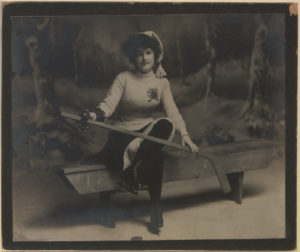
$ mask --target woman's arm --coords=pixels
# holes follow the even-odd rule
[[[170,87],[169,81],[167,79],[163,90],[161,100],[162,98],[162,104],[165,112],[167,116],[168,117],[174,122],[176,129],[180,132],[182,139],[182,145],[188,145],[193,153],[195,154],[198,152],[198,148],[192,141],[187,131],[185,123],[175,103]]]
[[[169,81],[166,79],[165,78],[166,82],[163,89],[161,99],[164,110],[167,116],[168,117],[174,122],[176,129],[180,132],[181,136],[188,135],[188,134],[185,123],[175,103],[170,87]]]
[[[104,116],[107,118],[111,116],[114,112],[119,103],[122,96],[125,84],[125,82],[122,77],[121,74],[119,74],[114,81],[110,89],[109,90],[107,95],[105,99],[101,102],[97,108],[104,112]]]

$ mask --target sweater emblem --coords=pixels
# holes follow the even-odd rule
[[[150,101],[155,100],[159,101],[158,94],[158,88],[149,88],[147,92],[147,95],[149,99],[148,98],[148,102],[152,102]]]

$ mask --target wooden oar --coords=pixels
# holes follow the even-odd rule
[[[113,125],[93,120],[87,120],[87,123],[107,129],[138,137],[168,146],[184,151],[188,152],[192,152],[191,151],[188,147],[169,141],[137,132],[122,129]],[[198,150],[198,155],[203,157],[209,160],[213,167],[215,171],[222,188],[223,192],[226,193],[230,192],[231,190],[226,174],[224,173],[222,169],[215,165],[217,161],[215,156],[211,153],[205,151],[200,148]],[[60,113],[63,117],[77,121],[78,121],[82,120],[80,116],[65,112]]]

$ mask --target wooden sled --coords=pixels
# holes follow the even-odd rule
[[[211,159],[200,156],[198,159],[189,153],[170,148],[165,150],[165,163],[163,179],[163,183],[174,181],[178,181],[199,178],[203,178],[216,175],[216,169],[226,174],[225,178],[230,186],[230,188],[222,188],[225,183],[220,183],[221,189],[226,193],[231,192],[232,198],[236,203],[241,204],[243,196],[243,177],[245,172],[248,171],[267,168],[275,156],[279,149],[280,145],[271,141],[263,140],[250,140],[248,141],[229,143],[203,147],[200,148],[215,158]],[[118,184],[118,180],[108,172],[107,168],[103,165],[87,165],[73,164],[63,169],[63,174],[76,190],[79,194],[100,193],[101,198],[105,201],[109,203],[111,194],[116,192],[125,191]]]

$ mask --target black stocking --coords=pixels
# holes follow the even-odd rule
[[[144,161],[139,170],[138,169],[138,174],[140,183],[148,185],[148,190],[150,197],[151,202],[150,217],[150,222],[148,226],[148,230],[152,233],[159,235],[159,228],[163,226],[163,219],[162,212],[160,204],[161,198],[162,185],[163,171],[164,159],[162,149],[163,145],[149,141],[145,141],[141,144],[138,155]],[[171,133],[173,126],[166,120],[161,120],[155,125],[149,135],[164,139],[168,139]]]
[[[163,144],[156,143],[148,140],[144,140],[141,144],[135,160],[132,166],[128,168],[126,172],[122,174],[127,176],[127,182],[134,186],[128,189],[135,193],[137,190],[136,185],[138,181],[138,183],[142,184],[147,185],[150,197],[151,204],[150,215],[150,222],[148,226],[148,230],[152,233],[159,234],[159,228],[163,226],[163,220],[161,208],[160,204],[161,198],[162,185],[163,171],[164,159],[162,150]],[[163,139],[168,139],[173,129],[173,125],[167,120],[161,119],[154,125],[149,135]],[[134,176],[132,174],[137,174],[137,182],[129,179]]]

